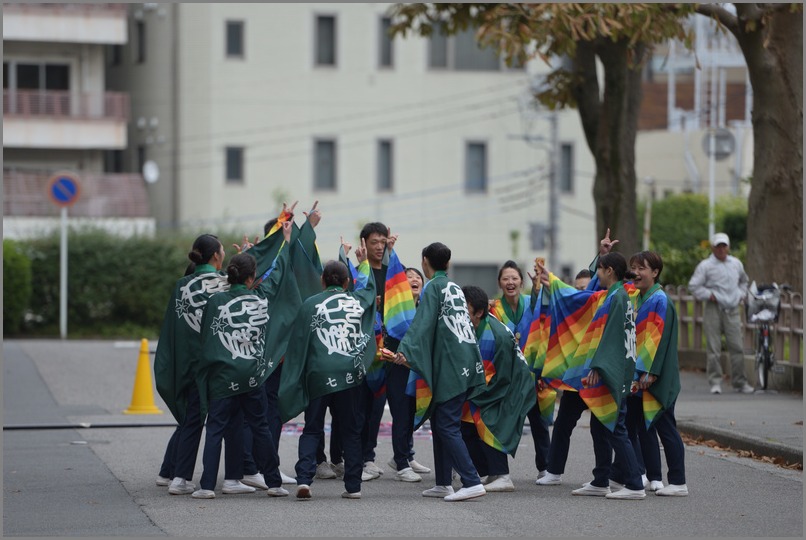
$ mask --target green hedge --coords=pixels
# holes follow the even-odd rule
[[[99,229],[86,228],[79,231],[71,230],[68,236],[68,337],[130,338],[157,339],[170,294],[177,279],[183,275],[188,263],[187,254],[196,235],[121,238]],[[35,279],[35,287],[24,332],[36,335],[59,335],[59,304],[60,242],[58,234],[50,236],[27,241],[22,246],[30,261]],[[221,237],[228,255],[232,253],[231,243],[238,241]]]
[[[18,242],[3,239],[3,327],[4,335],[13,335],[19,333],[23,327],[25,314],[30,304],[32,285],[31,262],[24,254]]]

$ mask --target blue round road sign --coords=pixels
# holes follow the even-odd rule
[[[67,207],[73,205],[78,199],[80,192],[80,186],[78,178],[75,175],[67,173],[61,173],[51,177],[48,188],[48,195],[55,204],[60,207]]]

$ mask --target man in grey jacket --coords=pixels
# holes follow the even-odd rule
[[[707,348],[707,372],[712,394],[720,394],[723,375],[720,363],[721,347],[721,336],[724,332],[731,363],[731,379],[733,388],[738,392],[751,393],[755,390],[748,384],[744,369],[743,343],[740,316],[738,306],[747,293],[748,280],[742,262],[729,254],[730,244],[728,235],[720,232],[715,234],[712,240],[712,254],[698,264],[687,286],[695,298],[705,302],[705,308],[703,322]]]

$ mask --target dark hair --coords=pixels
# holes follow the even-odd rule
[[[227,268],[228,281],[231,285],[244,284],[248,278],[255,277],[256,269],[256,260],[254,256],[249,253],[241,253],[232,257]]]
[[[345,282],[349,279],[349,271],[347,267],[343,262],[335,260],[329,260],[324,266],[322,274],[322,280],[325,286],[344,286]]]
[[[371,222],[364,225],[360,233],[360,239],[368,239],[371,234],[375,233],[380,235],[384,237],[388,237],[389,229],[383,223],[379,222]]]
[[[471,285],[462,287],[462,291],[465,297],[467,304],[472,307],[475,312],[482,311],[485,317],[489,311],[489,299],[485,291],[479,287]]]
[[[656,283],[660,281],[660,277],[663,267],[663,262],[661,257],[657,252],[651,251],[642,251],[634,254],[629,261],[629,265],[632,266],[634,262],[640,264],[644,264],[653,270],[657,270],[658,273],[654,281]]]
[[[505,269],[510,268],[516,270],[522,281],[523,281],[523,275],[522,271],[519,267],[515,262],[511,260],[507,260],[502,266],[499,270],[498,275],[498,281],[500,281],[502,274]]]
[[[428,260],[432,268],[436,271],[446,271],[451,257],[451,250],[444,244],[439,242],[435,242],[422,249],[422,256]]]
[[[186,268],[184,275],[184,276],[188,276],[195,273],[196,264],[192,262],[190,262]]]
[[[264,236],[268,234],[271,229],[277,222],[277,218],[272,218],[264,224]]]
[[[407,272],[412,271],[416,273],[424,283],[425,279],[423,273],[418,269],[414,267],[406,267],[404,273],[409,273]]]
[[[211,258],[219,251],[222,245],[217,236],[210,234],[201,234],[193,243],[192,249],[188,254],[188,259],[197,265],[208,263]]]
[[[589,279],[593,277],[589,269],[585,268],[585,269],[580,270],[576,275],[574,279],[587,278]]]
[[[597,268],[612,268],[616,276],[617,280],[622,281],[625,277],[630,278],[635,277],[635,274],[627,270],[627,262],[624,256],[618,252],[610,252],[599,257],[597,265]]]

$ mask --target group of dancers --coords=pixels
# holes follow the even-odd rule
[[[585,409],[589,409],[595,463],[592,480],[571,493],[613,499],[643,499],[648,489],[662,496],[687,496],[683,443],[675,426],[674,407],[680,388],[677,355],[677,314],[658,281],[664,264],[659,254],[644,250],[627,259],[613,249],[609,229],[590,268],[579,273],[573,286],[564,283],[536,258],[530,295],[524,294],[524,274],[514,261],[506,261],[498,273],[499,297],[491,299],[480,286],[459,286],[448,277],[452,250],[438,241],[422,248],[421,269],[403,266],[394,249],[397,238],[383,222],[365,224],[352,263],[349,243],[342,241],[337,259],[321,261],[314,231],[322,218],[316,202],[299,228],[294,221],[295,203],[265,225],[263,238],[241,244],[224,268],[225,248],[216,235],[199,235],[188,254],[191,264],[174,286],[159,338],[154,365],[157,389],[179,424],[169,440],[157,479],[172,494],[214,499],[224,440],[224,494],[265,492],[272,497],[289,496],[283,484],[296,484],[296,499],[311,500],[315,478],[343,478],[345,499],[361,499],[361,485],[384,473],[375,463],[375,448],[385,403],[391,412],[393,457],[389,464],[397,481],[418,482],[432,470],[414,460],[413,433],[428,422],[433,439],[434,485],[421,495],[457,502],[516,489],[509,473],[508,456],[515,456],[527,418],[534,442],[538,486],[561,486],[572,431]],[[278,451],[282,424],[304,414],[294,479],[281,472]],[[203,470],[198,489],[191,481],[204,429]],[[331,416],[330,461],[324,456],[326,412]],[[663,484],[658,438],[662,441],[668,469],[668,486]]]

